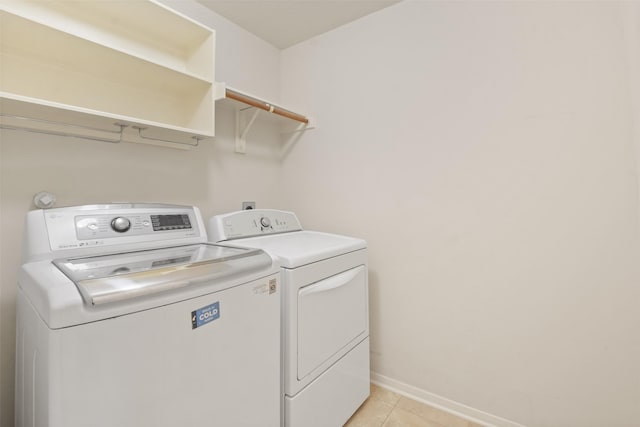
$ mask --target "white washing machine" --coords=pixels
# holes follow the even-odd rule
[[[277,427],[281,425],[280,324],[281,290],[278,266],[266,252],[207,244],[206,232],[198,208],[168,205],[122,204],[73,207],[32,211],[27,216],[24,264],[19,275],[17,308],[16,427],[189,427],[214,426]]]
[[[289,427],[338,427],[343,425],[369,395],[369,346],[367,264],[366,242],[360,239],[325,233],[303,230],[294,213],[274,210],[247,210],[212,217],[208,223],[208,233],[212,241],[231,245],[262,249],[277,258],[282,267],[283,306],[284,402],[285,425]]]

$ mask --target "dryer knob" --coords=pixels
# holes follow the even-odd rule
[[[130,229],[131,224],[129,220],[127,218],[121,217],[115,217],[111,222],[111,227],[114,231],[119,232],[125,232]]]
[[[267,217],[262,217],[260,220],[261,225],[265,228],[267,228],[271,226],[271,223],[269,218]]]

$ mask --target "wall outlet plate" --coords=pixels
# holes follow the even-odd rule
[[[255,202],[251,201],[247,202],[243,202],[242,205],[242,210],[250,210],[255,209],[256,205]]]

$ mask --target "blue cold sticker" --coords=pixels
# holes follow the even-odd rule
[[[219,302],[215,302],[215,303],[191,312],[192,329],[195,329],[199,327],[207,324],[219,318],[220,316],[220,311]]]

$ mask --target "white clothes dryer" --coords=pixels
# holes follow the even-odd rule
[[[27,216],[24,264],[19,275],[17,306],[16,427],[189,427],[212,426],[277,427],[281,425],[280,287],[279,268],[265,252],[209,244],[199,210],[194,207],[140,204],[84,206],[31,211]]]
[[[368,396],[370,391],[367,252],[365,240],[339,235],[303,230],[294,213],[275,210],[246,210],[212,217],[208,223],[208,233],[211,240],[221,244],[262,249],[274,256],[281,265],[283,294],[284,418],[286,427],[338,427],[343,425]]]

